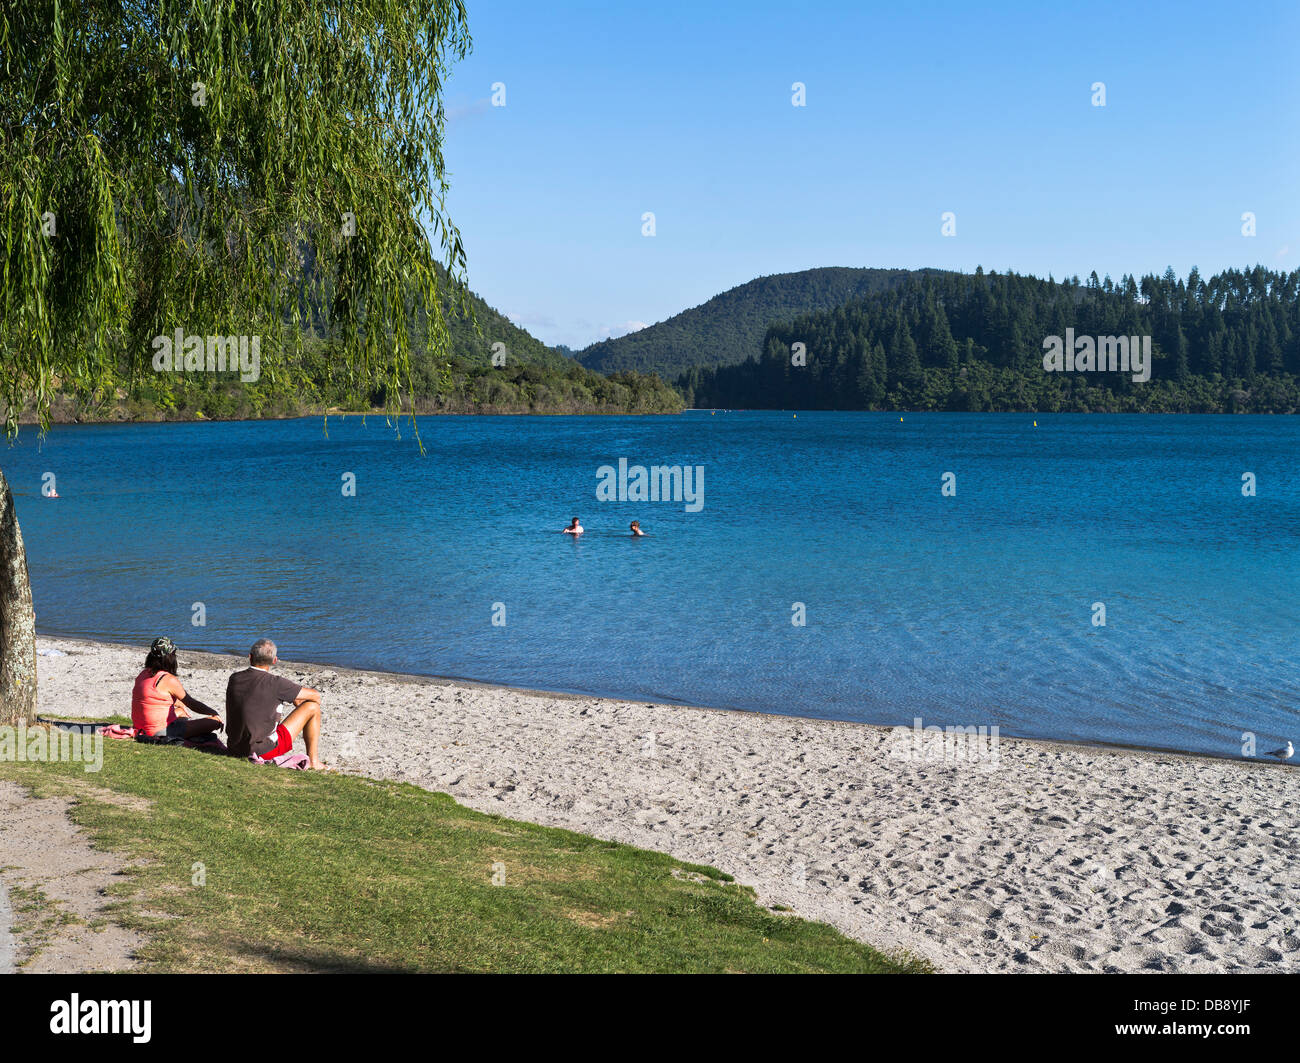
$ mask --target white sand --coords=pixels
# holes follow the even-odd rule
[[[506,688],[285,663],[279,672],[325,691],[325,760],[347,771],[401,780],[450,794],[469,807],[646,847],[717,867],[756,888],[763,903],[785,906],[883,949],[909,949],[946,971],[1275,971],[1300,969],[1300,780],[1296,767],[1002,739],[995,769],[959,763],[910,764],[889,757],[890,731],[869,726],[518,691]],[[129,692],[145,649],[42,638],[69,656],[39,658],[40,711],[100,715],[129,712]],[[227,672],[243,662],[183,652],[181,675],[196,696],[221,708]]]

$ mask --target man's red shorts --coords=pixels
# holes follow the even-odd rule
[[[278,724],[276,730],[277,743],[272,749],[260,755],[261,760],[271,760],[292,750],[293,746],[293,737],[283,724]]]

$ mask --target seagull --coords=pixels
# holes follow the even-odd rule
[[[1289,739],[1284,748],[1269,752],[1266,756],[1274,757],[1280,760],[1289,760],[1294,754],[1294,746]]]

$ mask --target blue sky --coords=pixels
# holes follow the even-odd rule
[[[449,211],[466,240],[471,287],[543,341],[578,346],[668,317],[755,276],[828,265],[1012,270],[1040,275],[1111,274],[1253,265],[1294,269],[1300,257],[1300,5],[1197,3],[846,3],[812,0],[623,4],[468,0],[474,54],[456,67],[447,86]],[[1241,214],[1256,215],[1257,236],[1243,237]],[[943,212],[956,214],[956,236],[941,235]],[[806,84],[806,107],[793,107],[791,85]],[[655,212],[656,236],[641,236],[645,211]],[[1105,83],[1106,106],[1092,106],[1093,82]],[[505,107],[489,104],[495,81],[505,85]]]

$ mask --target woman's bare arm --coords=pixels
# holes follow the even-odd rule
[[[187,692],[177,677],[166,675],[158,685],[162,689],[181,702],[188,708],[201,714],[215,717],[219,716],[218,712]]]

